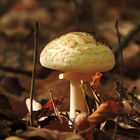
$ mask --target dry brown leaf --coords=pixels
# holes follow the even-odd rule
[[[99,72],[97,72],[97,74],[96,72],[94,76],[93,74],[92,81],[91,83],[90,83],[93,88],[97,89],[99,85],[100,81],[101,77],[102,79],[103,74]]]
[[[21,136],[24,137],[28,138],[32,137],[36,138],[34,137],[38,137],[40,136],[42,138],[46,139],[50,139],[59,140],[57,139],[62,140],[70,140],[75,139],[80,140],[84,140],[80,135],[69,132],[60,132],[55,130],[51,130],[44,128],[40,129],[40,128],[29,127],[27,131],[22,133]]]
[[[102,123],[109,118],[113,118],[118,115],[121,115],[126,114],[125,109],[124,111],[123,107],[120,106],[117,102],[110,100],[111,101],[106,101],[99,106],[99,108],[88,117],[88,121],[92,124],[98,124]]]

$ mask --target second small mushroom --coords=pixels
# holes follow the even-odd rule
[[[115,63],[115,59],[113,53],[109,47],[101,43],[96,43],[96,39],[91,35],[87,33],[83,32],[70,32],[57,38],[49,43],[43,50],[40,56],[40,61],[42,66],[53,69],[59,70],[65,72],[58,77],[61,79],[66,79],[70,81],[70,119],[74,120],[76,116],[76,110],[80,111],[81,112],[88,112],[84,95],[80,87],[80,81],[82,80],[86,82],[90,81],[92,77],[92,74],[95,74],[95,72],[103,72],[108,71],[112,69]]]

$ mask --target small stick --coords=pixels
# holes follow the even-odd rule
[[[50,97],[53,107],[55,114],[61,121],[62,123],[62,120],[58,111],[57,107],[55,105],[52,92],[50,89]]]
[[[120,59],[119,63],[120,65],[120,72],[121,76],[120,80],[120,84],[123,85],[123,70],[122,69],[124,65],[123,56],[121,45],[121,38],[118,25],[119,25],[119,20],[117,17],[116,21],[115,26],[117,33],[118,43],[119,47]],[[116,140],[117,131],[118,127],[118,123],[120,118],[118,115],[117,118],[114,131],[113,135],[112,140]],[[120,104],[122,100],[122,99],[121,95],[120,98]],[[122,93],[122,87],[120,92]]]
[[[90,110],[86,99],[86,95],[87,95],[86,91],[84,87],[84,83],[81,79],[80,83],[80,87],[82,91],[83,95],[85,99],[86,106],[88,110],[88,114],[90,114]]]
[[[117,115],[116,122],[114,130],[113,135],[111,140],[116,140],[116,138],[118,126],[119,121],[120,117],[118,116]]]
[[[69,118],[69,115],[66,111],[64,115],[64,113],[60,113],[60,115],[64,116],[67,120],[71,122],[73,126],[74,122]]]
[[[33,64],[32,77],[31,82],[30,97],[30,125],[33,126],[33,115],[32,114],[33,110],[32,101],[33,103],[34,93],[35,79],[36,71],[37,57],[37,53],[38,39],[38,23],[36,20],[35,24],[34,39],[34,49]]]
[[[140,24],[138,24],[135,28],[131,30],[125,38],[121,40],[121,45],[120,43],[121,47],[119,45],[117,48],[115,54],[116,59],[117,59],[120,53],[120,48],[121,50],[124,49],[126,46],[127,48],[128,43],[140,32]]]
[[[5,73],[10,73],[23,75],[29,77],[29,78],[32,77],[32,71],[26,70],[20,68],[16,68],[8,66],[5,66],[0,64],[0,71],[4,72]],[[44,75],[40,75],[39,73],[36,74],[36,78],[41,79],[48,76],[52,70],[50,69],[48,69],[47,72],[48,73]]]
[[[8,72],[13,73],[15,73],[18,74],[16,73],[20,74],[31,77],[32,73],[31,71],[21,69],[7,66],[0,65],[0,71]]]
[[[123,55],[121,45],[121,38],[118,25],[119,23],[119,19],[116,19],[116,23],[115,26],[117,33],[118,42],[119,48],[120,58],[119,65],[120,63],[120,68],[121,80],[120,80],[122,85],[123,82],[122,79],[123,81],[122,77],[123,73],[122,67],[124,66]]]

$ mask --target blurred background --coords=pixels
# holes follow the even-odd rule
[[[100,0],[30,0],[1,0],[0,3],[0,108],[11,110],[22,116],[28,112],[25,105],[25,99],[29,96],[30,90],[31,76],[33,65],[34,34],[35,25],[35,21],[38,21],[39,25],[38,50],[35,90],[35,99],[41,102],[49,100],[48,90],[52,89],[55,97],[64,97],[64,106],[62,106],[62,110],[69,110],[69,86],[67,81],[62,81],[58,80],[58,75],[60,72],[44,68],[39,64],[39,56],[41,51],[48,42],[62,34],[74,31],[81,31],[88,32],[94,35],[98,40],[103,42],[110,46],[114,53],[118,53],[117,51],[118,41],[115,26],[116,19],[119,18],[119,30],[122,39],[128,36],[131,30],[132,30],[138,26],[140,22],[140,5],[139,0]],[[137,94],[140,95],[140,34],[137,30],[137,34],[128,43],[123,50],[124,63],[123,68],[124,75],[123,76],[125,86],[129,88],[133,86],[137,86]],[[115,81],[120,75],[117,69],[112,72],[112,76],[108,73],[107,77],[109,80],[103,83],[101,90],[106,98],[117,98],[114,86]]]

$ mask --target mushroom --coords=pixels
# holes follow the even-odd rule
[[[86,103],[85,98],[82,91],[80,87],[80,84],[81,80],[87,82],[91,81],[92,75],[96,72],[103,72],[108,71],[112,69],[115,63],[115,60],[114,55],[110,48],[105,45],[101,43],[97,43],[95,38],[91,35],[89,33],[81,32],[71,32],[66,34],[59,37],[52,41],[47,45],[45,47],[41,53],[40,58],[40,62],[42,66],[53,69],[59,70],[64,72],[65,73],[59,75],[60,80],[61,79],[66,79],[70,81],[70,120],[74,120],[76,116],[76,110],[78,110],[81,112],[88,112],[88,109]]]

